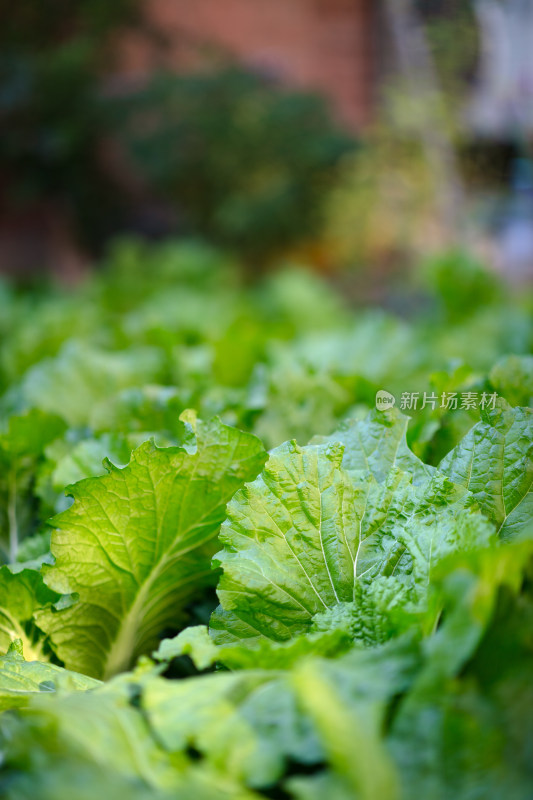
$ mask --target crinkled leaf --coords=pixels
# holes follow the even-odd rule
[[[414,483],[422,483],[433,475],[435,469],[421,462],[407,446],[406,436],[409,419],[396,409],[392,408],[384,411],[373,409],[364,420],[352,419],[343,424],[338,431],[327,437],[315,437],[311,443],[330,443],[339,442],[344,445],[343,468],[352,473],[370,473],[380,482],[384,480],[394,466],[413,475]]]
[[[314,616],[340,604],[361,602],[360,583],[368,584],[379,576],[409,575],[411,580],[404,585],[403,604],[410,602],[409,587],[425,592],[433,564],[457,547],[468,548],[491,537],[492,528],[477,512],[470,510],[471,498],[468,492],[437,473],[422,486],[413,486],[411,476],[393,468],[384,483],[378,483],[372,475],[354,480],[342,467],[343,449],[339,444],[298,447],[292,442],[273,450],[262,475],[238,493],[228,506],[228,517],[222,527],[220,537],[225,549],[214,559],[224,569],[217,591],[222,607],[212,616],[211,629],[217,644],[247,639],[249,645],[262,637],[283,641],[308,630]],[[402,586],[395,583],[393,593]]]
[[[507,539],[517,536],[533,518],[533,410],[526,408],[511,408],[501,399],[497,408],[485,414],[485,419],[474,427],[456,448],[449,453],[440,464],[439,470],[472,492],[484,513],[495,523],[502,538]]]
[[[214,539],[225,513],[225,504],[242,484],[257,475],[266,457],[256,437],[225,426],[217,420],[207,423],[197,422],[186,416],[189,438],[182,447],[158,448],[152,443],[145,443],[133,453],[131,463],[122,470],[109,464],[109,475],[82,481],[69,489],[76,502],[56,518],[51,547],[57,563],[46,573],[46,582],[51,588],[64,593],[77,593],[80,601],[63,610],[48,609],[37,615],[39,626],[49,634],[55,651],[68,668],[78,669],[96,677],[108,676],[126,668],[141,654],[152,649],[160,632],[167,627],[178,628],[183,621],[185,605],[206,586],[214,582],[209,560],[215,548]],[[195,444],[191,445],[190,432],[196,425]]]
[[[225,569],[217,591],[224,610],[234,613],[257,634],[282,641],[306,630],[314,614],[341,600],[352,599],[355,548],[349,537],[357,526],[355,491],[351,478],[340,466],[343,451],[340,445],[300,448],[294,443],[288,443],[273,451],[263,474],[252,484],[245,487],[228,507],[228,519],[219,535],[226,548],[214,560]]]
[[[349,603],[340,603],[324,612],[320,612],[313,618],[312,631],[331,632],[336,630],[344,632],[353,641],[368,645],[381,644],[417,622],[415,608],[409,608],[409,599],[416,605],[417,595],[410,589],[408,576],[399,576],[378,576],[368,583],[357,583],[354,588],[354,601]]]

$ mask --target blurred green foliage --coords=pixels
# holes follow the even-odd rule
[[[257,433],[269,449],[292,437],[303,445],[315,434],[329,434],[344,416],[360,416],[373,406],[379,388],[392,392],[399,401],[402,392],[497,391],[511,402],[529,403],[531,392],[531,353],[533,341],[531,302],[525,295],[519,305],[497,280],[465,253],[452,252],[420,265],[420,280],[416,286],[417,310],[409,321],[377,309],[353,308],[324,281],[294,266],[279,270],[248,286],[238,265],[217,249],[196,243],[167,242],[156,246],[132,239],[115,243],[102,268],[72,292],[52,286],[23,291],[0,282],[0,414],[23,414],[33,408],[65,418],[71,428],[68,438],[53,450],[48,448],[48,465],[38,480],[47,513],[58,501],[56,472],[100,459],[108,445],[114,453],[127,449],[126,437],[156,436],[159,443],[173,442],[179,413],[193,406],[204,419],[217,413],[224,422]],[[410,426],[411,445],[420,457],[436,465],[477,420],[477,410],[419,407]],[[404,285],[405,298],[413,290]],[[119,437],[109,445],[110,435]]]
[[[92,47],[93,58],[102,53],[102,49],[106,42],[105,37],[120,25],[138,20],[136,0],[116,0],[112,4],[104,0],[79,0],[75,3],[64,0],[54,0],[48,4],[31,3],[12,4],[2,0],[0,7],[3,22],[1,35],[4,47],[32,54],[48,52],[49,56],[55,51],[58,45],[74,38],[84,41]]]
[[[116,129],[132,166],[151,188],[179,211],[181,229],[189,233],[203,235],[214,241],[260,260],[314,234],[321,221],[324,195],[333,183],[337,162],[355,146],[352,138],[335,127],[324,103],[316,96],[302,92],[284,91],[257,75],[235,68],[178,76],[165,73],[153,78],[143,90],[127,97],[116,105]]]
[[[48,4],[26,3],[13,6],[4,2],[0,35],[0,173],[3,177],[3,205],[17,210],[44,201],[48,204],[55,204],[75,227],[76,234],[84,245],[94,245],[110,230],[109,217],[119,213],[121,199],[107,174],[100,157],[102,138],[110,130],[105,101],[100,90],[102,71],[112,63],[111,37],[120,27],[138,22],[136,0],[120,0],[111,4],[97,0],[80,0],[76,4],[55,0]]]
[[[236,68],[189,75],[162,74],[148,80],[144,86],[123,86],[118,93],[107,84],[110,72],[119,70],[117,41],[127,26],[135,26],[156,49],[164,42],[141,16],[137,0],[121,0],[114,4],[84,0],[73,5],[65,2],[6,8],[0,38],[0,172],[3,181],[0,203],[9,209],[50,209],[63,216],[80,244],[94,253],[111,234],[140,225],[150,203],[164,204],[163,229],[204,235],[259,260],[315,233],[320,222],[323,196],[331,184],[339,158],[354,145],[350,137],[336,129],[327,109],[319,98],[303,93],[282,91],[261,77]],[[133,198],[131,182],[142,188]]]
[[[497,303],[504,288],[496,275],[489,273],[485,267],[467,251],[454,250],[432,257],[425,262],[422,273],[428,287],[439,299],[440,310],[445,321],[452,322],[467,318],[476,312]]]

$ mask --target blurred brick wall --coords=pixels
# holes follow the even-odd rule
[[[245,64],[272,74],[290,85],[320,90],[328,97],[341,119],[357,129],[369,121],[372,108],[374,76],[375,0],[145,0],[148,20],[168,37],[170,44],[167,61],[178,68],[188,61],[184,51],[195,49],[205,53],[210,43],[223,48]],[[131,40],[124,44],[124,67],[130,75],[141,74],[154,64],[142,42]]]

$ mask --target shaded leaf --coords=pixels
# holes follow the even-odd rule
[[[42,575],[38,571],[26,569],[13,573],[6,565],[0,568],[0,653],[5,653],[13,641],[19,638],[22,642],[24,655],[28,660],[42,658],[42,644],[39,640],[39,633],[32,624],[33,614],[40,608],[58,599],[58,594],[48,588],[43,582]]]
[[[310,655],[338,657],[351,646],[352,639],[350,632],[329,627],[325,630],[298,636],[286,642],[277,642],[266,639],[260,640],[253,646],[242,645],[238,643],[222,645],[216,645],[206,626],[188,627],[173,639],[164,639],[153,657],[160,661],[169,661],[173,658],[183,655],[189,655],[198,669],[202,670],[215,664],[220,663],[230,669],[288,669],[301,659]]]
[[[192,747],[204,755],[215,768],[232,775],[253,787],[269,786],[282,776],[288,758],[307,764],[319,761],[324,755],[309,721],[300,713],[292,690],[283,676],[272,671],[246,670],[233,673],[219,673],[172,682],[157,678],[148,681],[142,689],[142,707],[158,738],[169,752],[182,752]]]
[[[47,692],[53,692],[60,688],[67,691],[85,691],[97,687],[100,682],[81,674],[72,672],[52,664],[48,664],[37,661],[26,661],[16,646],[12,646],[6,656],[0,656],[0,710],[27,705],[36,693]]]

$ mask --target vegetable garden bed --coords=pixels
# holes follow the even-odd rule
[[[285,270],[244,288],[234,267],[217,253],[198,245],[150,247],[124,242],[105,269],[69,294],[49,287],[37,293],[0,286],[0,526],[4,564],[0,568],[0,788],[8,800],[112,797],[153,800],[292,798],[296,800],[394,800],[401,798],[527,800],[533,787],[533,421],[533,326],[530,299],[510,300],[502,290],[475,292],[479,273],[451,269],[456,288],[451,293],[444,266],[427,301],[429,311],[408,322],[379,310],[350,310],[327,286],[303,271]],[[384,408],[375,396],[392,398]]]

